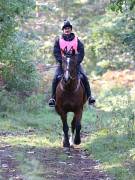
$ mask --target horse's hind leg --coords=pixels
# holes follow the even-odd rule
[[[76,132],[74,142],[76,145],[79,145],[81,142],[80,132],[81,128],[81,121],[82,115],[82,111],[78,111],[80,112],[75,113],[75,126]]]
[[[64,112],[61,116],[62,121],[63,125],[64,138],[63,141],[63,147],[70,147],[69,141],[68,132],[69,128],[67,122],[67,114],[65,113]]]

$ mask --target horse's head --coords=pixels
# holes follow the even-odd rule
[[[69,49],[71,50],[67,51],[66,47],[63,52],[62,50],[62,65],[63,71],[64,75],[63,73],[63,78],[66,83],[70,80],[73,79],[75,79],[77,75],[77,57],[74,49]]]

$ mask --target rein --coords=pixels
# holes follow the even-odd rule
[[[72,92],[76,92],[79,88],[80,84],[80,77],[78,80],[77,86],[75,90]],[[60,81],[60,87],[62,91],[66,90],[64,89],[62,83]],[[75,79],[74,77],[73,79]]]

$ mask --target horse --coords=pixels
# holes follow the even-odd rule
[[[63,147],[65,148],[69,148],[75,144],[78,145],[81,143],[80,131],[81,129],[81,122],[83,110],[83,107],[86,102],[87,98],[83,84],[78,74],[78,67],[77,56],[74,49],[71,52],[71,50],[67,52],[67,50],[62,51],[62,63],[63,75],[56,89],[56,104],[55,108],[56,112],[60,115],[62,121],[63,127],[64,136],[63,137]],[[67,121],[67,114],[68,112],[72,112],[74,113],[73,118],[71,124],[71,135],[70,140],[68,134],[69,129]]]

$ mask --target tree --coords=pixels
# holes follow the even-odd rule
[[[117,11],[118,13],[118,11],[123,12],[125,10],[133,10],[133,9],[135,5],[135,0],[112,0],[111,3],[111,5],[110,6],[113,11]]]
[[[34,66],[33,66],[29,56],[31,49],[27,42],[27,40],[25,37],[25,33],[21,32],[20,28],[24,18],[25,18],[26,14],[28,15],[34,5],[33,0],[22,0],[24,1],[16,0],[1,0],[0,3],[0,62],[4,64],[4,66],[1,73],[6,83],[6,88],[9,90],[24,91],[30,89],[33,82]]]

